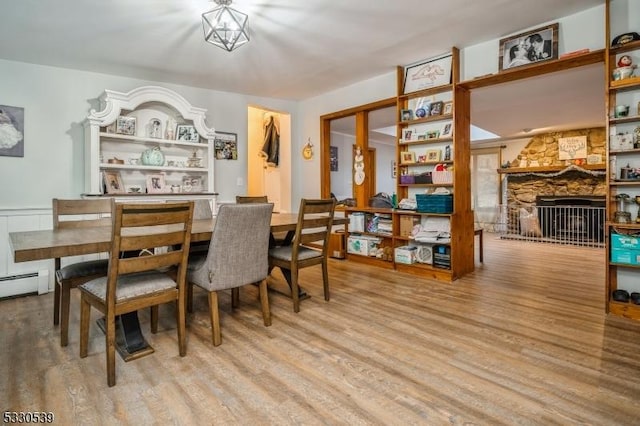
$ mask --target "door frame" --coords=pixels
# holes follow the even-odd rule
[[[364,156],[365,170],[375,170],[375,165],[371,166],[371,157],[369,153],[368,134],[368,113],[377,110],[392,107],[396,107],[398,100],[394,97],[339,111],[320,116],[320,143],[321,191],[322,198],[329,198],[331,193],[330,158],[331,134],[331,121],[335,119],[339,119],[351,116],[355,116],[356,120],[355,141],[355,146],[360,146]],[[361,185],[357,186],[354,195],[357,207],[364,207],[368,205],[369,198],[376,194],[371,194],[369,176],[365,175],[365,182]]]

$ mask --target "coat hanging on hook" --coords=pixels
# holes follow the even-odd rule
[[[267,165],[278,166],[279,160],[279,135],[277,127],[274,122],[274,118],[272,115],[269,117],[269,121],[265,128],[264,143],[261,151],[261,155],[266,158]]]

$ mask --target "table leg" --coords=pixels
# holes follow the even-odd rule
[[[145,356],[154,352],[154,350],[145,340],[141,330],[137,312],[136,311],[125,314],[116,317],[116,349],[125,362],[130,361]],[[106,330],[104,317],[97,320],[96,323],[104,333]]]

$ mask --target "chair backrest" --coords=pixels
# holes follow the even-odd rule
[[[207,273],[206,280],[218,289],[232,288],[261,281],[268,276],[268,255],[271,217],[273,209],[272,203],[228,204],[221,205],[217,216],[206,262],[201,271],[195,273]]]
[[[120,275],[177,266],[178,283],[184,283],[191,235],[191,230],[194,205],[192,201],[164,203],[117,203],[113,201],[112,245],[110,254],[107,293],[107,300],[114,300],[116,286],[117,276]],[[146,255],[131,257],[123,257],[121,253],[144,250]],[[165,249],[169,246],[175,247],[171,252]]]
[[[193,220],[211,219],[213,217],[212,212],[210,201],[207,199],[196,199],[194,202],[194,207]]]
[[[255,203],[268,203],[268,199],[267,196],[236,196],[236,203],[240,204]]]
[[[109,226],[111,223],[111,198],[89,199],[58,199],[54,198],[52,201],[53,217],[53,229],[76,228],[102,226]]]
[[[335,199],[302,199],[300,205],[298,216],[298,221],[292,249],[292,260],[296,262],[298,255],[298,250],[300,246],[306,246],[313,243],[322,243],[322,251],[324,256],[327,255],[330,236],[335,208]]]

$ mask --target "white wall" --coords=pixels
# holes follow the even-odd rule
[[[233,200],[236,195],[246,194],[247,163],[246,159],[247,137],[247,111],[250,104],[258,104],[270,109],[289,112],[296,121],[296,102],[250,96],[89,72],[0,60],[0,104],[25,108],[25,149],[24,158],[0,156],[0,209],[17,208],[50,208],[52,197],[78,198],[84,189],[84,131],[82,125],[91,108],[99,108],[97,99],[105,89],[126,92],[143,85],[159,85],[173,90],[185,97],[192,105],[208,109],[207,124],[217,130],[237,133],[239,161],[215,161],[215,187],[221,201]],[[237,186],[237,178],[242,178],[244,185]],[[293,128],[293,138],[300,139]]]
[[[518,31],[516,34],[522,33],[532,29],[539,28],[555,22],[559,23],[558,53],[561,54],[587,48],[591,51],[605,48],[605,6],[601,5],[575,14]],[[476,77],[498,72],[499,45],[501,39],[512,34],[503,34],[493,40],[462,48],[460,53],[461,61],[461,80],[470,80]]]

